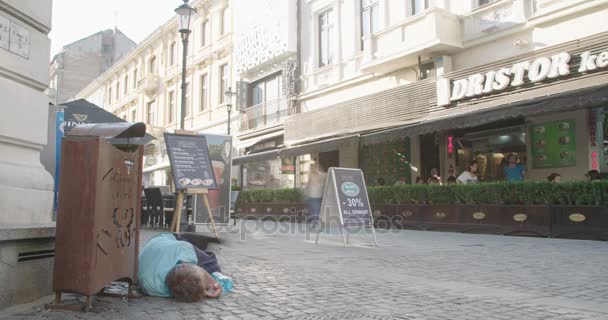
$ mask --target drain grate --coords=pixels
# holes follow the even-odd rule
[[[41,250],[37,251],[23,252],[18,254],[18,263],[25,262],[30,262],[34,261],[50,259],[54,257],[54,250]]]

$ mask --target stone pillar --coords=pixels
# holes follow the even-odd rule
[[[48,98],[45,93],[49,82],[50,41],[48,37],[51,21],[52,0],[0,0],[0,92],[4,106],[0,123],[0,191],[0,226],[13,225],[43,224],[52,222],[53,179],[40,163],[40,151],[47,142]]]

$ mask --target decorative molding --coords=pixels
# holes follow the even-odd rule
[[[43,92],[48,88],[48,85],[27,77],[12,71],[0,66],[0,77],[3,77],[9,79],[26,86],[38,91]]]
[[[3,1],[0,1],[0,11],[4,11],[33,28],[40,32],[46,34],[50,33],[51,28],[43,24],[34,18],[22,12]]]

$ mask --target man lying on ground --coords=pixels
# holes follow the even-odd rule
[[[174,297],[177,301],[188,302],[198,301],[205,297],[212,298],[218,298],[222,292],[222,287],[211,274],[221,271],[214,253],[205,251],[209,242],[220,242],[216,239],[194,234],[185,234],[179,235],[171,233],[162,233],[147,241],[141,251],[139,258],[139,270],[138,274],[139,284],[144,294],[161,297]]]

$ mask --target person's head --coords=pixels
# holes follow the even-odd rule
[[[468,165],[467,170],[468,172],[472,173],[476,173],[478,170],[478,166],[479,166],[477,161],[475,160],[471,160]]]
[[[601,180],[599,172],[596,170],[591,170],[589,171],[588,171],[586,175],[585,175],[589,181],[596,181]]]
[[[433,176],[429,178],[429,184],[441,184],[441,180],[437,177],[435,176]]]
[[[517,162],[517,156],[514,154],[509,154],[507,157],[507,163],[510,165],[515,165]]]
[[[432,168],[430,173],[432,177],[437,176],[438,174],[438,170],[436,168]]]
[[[557,173],[551,173],[547,178],[548,181],[551,182],[561,182],[561,175]]]
[[[377,182],[376,180],[378,186],[384,186],[385,184],[385,180],[381,177],[377,178]]]
[[[206,276],[206,271],[197,265],[186,263],[182,263],[173,267],[167,275],[165,281],[166,284],[176,300],[182,302],[195,302],[199,301],[207,295],[207,289],[213,285],[209,283],[210,278]]]
[[[457,182],[457,178],[453,176],[451,176],[447,178],[447,183],[450,184],[455,184]]]

